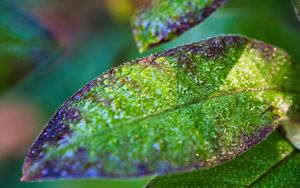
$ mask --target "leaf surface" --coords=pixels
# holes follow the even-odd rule
[[[22,10],[12,3],[8,1],[1,1],[0,4],[0,70],[0,92],[23,76],[35,67],[43,64],[44,60],[57,52],[58,48],[58,45],[49,31],[44,28],[36,19],[33,15],[25,14]]]
[[[295,152],[292,154],[269,171],[267,172],[265,176],[261,177],[258,181],[253,184],[252,187],[256,188],[265,187],[300,187],[300,180],[299,182],[300,176],[300,154],[299,152]]]
[[[188,0],[184,1],[180,0],[149,0],[144,0],[140,8],[135,15],[132,20],[133,32],[134,38],[139,49],[142,52],[152,47],[175,38],[182,33],[188,30],[204,20],[212,13],[226,2],[226,0]]]
[[[172,49],[163,53],[157,54],[128,63],[124,64],[109,71],[95,79],[81,89],[62,105],[32,146],[27,155],[23,168],[23,180],[31,180],[55,178],[130,177],[180,172],[188,172],[196,169],[209,168],[232,159],[254,146],[269,135],[278,125],[280,119],[284,118],[294,102],[292,97],[298,92],[291,89],[290,85],[284,84],[292,78],[291,69],[298,71],[299,69],[285,52],[279,49],[258,41],[239,36],[230,35],[211,38],[200,42]]]

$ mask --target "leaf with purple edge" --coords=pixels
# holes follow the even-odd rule
[[[59,46],[50,32],[43,27],[34,16],[26,13],[10,1],[1,1],[0,4],[0,92],[2,91],[21,78],[35,67],[43,65],[46,59],[56,54],[59,48]]]
[[[236,35],[226,35],[212,38],[196,43],[179,47],[116,67],[95,79],[82,88],[63,104],[39,136],[28,152],[23,167],[23,181],[59,178],[120,178],[193,171],[212,167],[235,158],[265,139],[278,125],[280,120],[286,117],[289,110],[295,104],[294,97],[299,91],[287,84],[293,77],[292,71],[299,73],[300,67],[282,50],[259,41]]]
[[[135,40],[138,48],[142,52],[161,43],[171,40],[175,38],[179,35],[193,27],[203,21],[211,14],[226,2],[226,0],[188,0],[184,1],[180,0],[144,0],[139,10],[137,11],[132,20],[133,34]]]

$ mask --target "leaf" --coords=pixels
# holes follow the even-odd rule
[[[70,98],[57,112],[32,146],[27,155],[23,168],[23,181],[42,179],[57,178],[129,177],[180,172],[187,172],[197,169],[208,168],[232,159],[251,148],[269,135],[277,126],[280,119],[284,118],[293,103],[293,92],[289,84],[284,84],[291,79],[290,68],[299,72],[299,68],[294,64],[286,53],[279,49],[258,41],[239,36],[230,35],[216,37],[200,42],[176,48],[122,65],[107,72],[89,83]]]
[[[294,152],[294,153],[290,155],[287,159],[282,161],[268,172],[265,176],[261,177],[258,181],[253,184],[252,187],[300,187],[300,180],[299,182],[300,174],[300,170],[299,172],[300,164],[300,153],[298,152]]]
[[[147,188],[158,187],[162,188],[166,187],[170,187],[174,188],[179,187],[247,187],[257,180],[261,176],[264,174],[275,165],[287,156],[293,152],[293,148],[278,132],[274,132],[264,141],[248,151],[242,155],[233,160],[213,168],[209,169],[191,172],[189,173],[173,175],[163,176],[159,176],[155,178],[146,186]]]
[[[300,0],[292,0],[293,4],[297,17],[299,20],[300,22]]]
[[[188,30],[204,20],[212,13],[226,2],[226,0],[191,0],[187,1],[177,0],[154,0],[149,2],[149,0],[144,0],[144,2],[132,20],[133,34],[135,40],[138,48],[142,52],[152,47],[175,38],[182,33]]]
[[[0,63],[0,92],[7,88],[8,86],[22,77],[35,67],[43,64],[45,59],[46,59],[57,52],[58,46],[53,37],[48,30],[44,29],[32,15],[26,14],[19,8],[7,1],[0,1]]]

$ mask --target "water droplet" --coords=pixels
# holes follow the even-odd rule
[[[162,94],[161,89],[157,89],[157,94],[160,95]]]
[[[154,143],[153,145],[154,149],[157,149],[155,150],[160,151],[160,144],[158,143]]]

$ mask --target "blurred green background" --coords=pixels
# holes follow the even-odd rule
[[[137,4],[138,0],[90,0],[86,1],[76,0],[26,0],[14,3],[25,13],[35,17],[44,27],[49,29],[59,45],[59,50],[54,50],[50,58],[44,58],[42,66],[37,66],[16,82],[10,84],[0,95],[0,187],[6,188],[37,187],[74,188],[78,187],[110,187],[114,188],[121,187],[141,187],[149,180],[145,179],[129,180],[78,180],[26,183],[20,182],[21,172],[21,166],[27,150],[39,132],[47,122],[58,107],[69,97],[87,82],[114,66],[153,53],[162,51],[183,44],[195,42],[213,36],[223,34],[241,34],[264,41],[284,49],[300,63],[300,25],[293,10],[291,2],[286,0],[228,0],[227,4],[202,23],[174,40],[149,51],[143,54],[139,54],[131,35],[130,24],[130,17]],[[0,69],[4,70],[4,62],[0,58]],[[1,80],[6,75],[0,75]],[[0,27],[3,22],[0,18]]]

